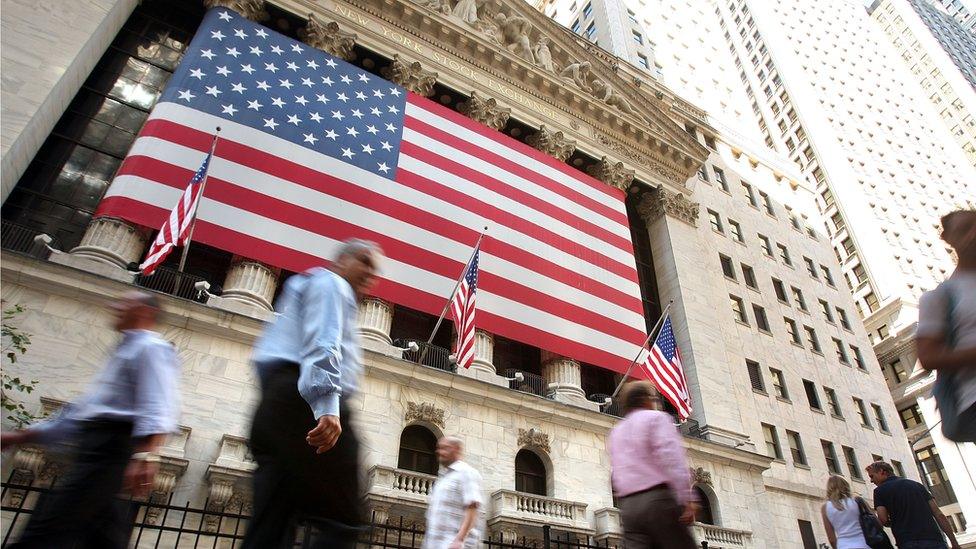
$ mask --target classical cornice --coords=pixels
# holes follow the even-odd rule
[[[700,211],[699,204],[690,200],[681,193],[675,193],[663,187],[658,187],[653,190],[644,194],[637,207],[637,211],[645,221],[649,223],[665,215],[678,219],[693,226],[697,226],[697,222]]]

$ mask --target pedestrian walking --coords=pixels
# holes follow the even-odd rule
[[[828,480],[826,488],[826,500],[821,509],[822,518],[830,545],[835,549],[881,549],[882,545],[875,547],[869,545],[861,524],[862,509],[870,511],[863,499],[852,495],[849,483],[842,477],[835,475],[831,475]],[[877,521],[877,531],[882,528],[875,515],[871,514],[870,520]],[[886,547],[891,549],[890,542]]]
[[[168,435],[178,430],[180,370],[174,347],[154,331],[159,313],[159,303],[154,295],[131,291],[112,304],[114,328],[123,335],[107,362],[84,396],[73,404],[68,404],[57,418],[28,429],[2,434],[3,448],[26,443],[48,444],[63,443],[71,450],[71,460],[65,474],[50,491],[41,496],[19,540],[12,547],[22,549],[34,548],[53,549],[80,547],[96,549],[122,549],[127,547],[133,524],[133,505],[117,497],[121,490],[134,497],[142,497],[149,493],[159,462],[158,449]]]
[[[354,548],[363,520],[359,467],[360,449],[347,400],[355,393],[362,370],[362,354],[358,332],[358,303],[373,284],[381,251],[374,243],[353,239],[343,242],[330,268],[315,268],[287,279],[276,305],[277,315],[259,338],[252,357],[261,383],[261,399],[253,419],[250,441],[252,453],[258,465],[254,478],[254,510],[243,544],[243,549],[269,549],[294,546],[296,526],[301,521],[314,530],[313,548]]]
[[[426,526],[423,549],[469,549],[479,546],[483,527],[481,518],[483,506],[481,488],[482,476],[472,467],[462,460],[463,454],[463,443],[459,438],[449,436],[441,438],[438,442],[436,451],[441,470],[432,490],[426,513]]]
[[[624,541],[627,549],[693,549],[694,541],[687,525],[693,521],[695,512],[688,464],[682,439],[669,414],[659,411],[660,401],[651,382],[634,382],[626,385],[620,394],[624,417],[611,431],[608,437],[607,448],[610,458],[613,491],[617,494],[624,531]]]
[[[896,476],[891,465],[885,462],[879,461],[871,464],[865,469],[872,483],[876,485],[874,492],[874,503],[878,518],[883,525],[890,526],[899,549],[946,549],[947,545],[942,533],[948,538],[951,549],[960,549],[950,524],[931,494],[922,484],[912,480]]]

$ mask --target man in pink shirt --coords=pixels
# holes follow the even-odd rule
[[[694,549],[694,540],[687,526],[693,521],[694,511],[690,474],[683,443],[670,415],[659,410],[660,401],[656,391],[650,382],[635,382],[627,385],[622,392],[621,399],[625,417],[609,433],[607,444],[612,470],[612,484],[619,503],[624,530],[625,548],[630,549]]]

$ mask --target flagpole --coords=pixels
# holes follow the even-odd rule
[[[637,363],[647,346],[651,338],[657,331],[659,327],[667,316],[673,304],[673,300],[670,300],[668,304],[662,313],[655,325],[649,333],[640,350],[625,373],[622,379],[611,396],[610,397],[611,400],[617,396],[623,385],[626,381],[632,369]]]
[[[199,195],[196,201],[196,206],[192,215],[193,216],[187,238],[183,248],[181,258],[179,263],[178,272],[182,274],[187,260],[189,247],[191,245],[197,219],[197,213],[204,197],[205,188],[209,175],[210,168],[209,164],[202,180]],[[218,125],[214,135],[208,156],[211,163],[213,160],[213,156],[217,143],[221,129]]]
[[[481,241],[489,228],[485,226],[474,247],[471,255],[453,289],[434,327],[432,332],[420,354],[417,363],[422,364],[423,360],[426,356],[434,338],[450,306],[463,279],[464,278],[471,263],[479,249]]]

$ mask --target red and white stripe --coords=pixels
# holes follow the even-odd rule
[[[468,284],[468,273],[470,265],[462,277],[460,284],[453,300],[451,309],[457,334],[457,342],[455,348],[455,359],[457,366],[469,369],[474,359],[475,324],[477,291]]]
[[[684,374],[679,352],[676,348],[674,361],[668,361],[656,344],[649,351],[645,351],[644,357],[641,362],[649,376],[663,396],[675,407],[681,421],[690,417],[692,411],[691,407],[687,381]]]
[[[203,185],[194,178],[186,187],[182,196],[170,212],[160,229],[144,260],[139,266],[143,275],[151,275],[175,247],[185,245],[198,206],[200,193]]]
[[[479,270],[479,326],[486,331],[623,373],[646,334],[623,191],[608,186],[533,149],[424,98],[410,94],[396,182],[252,128],[169,102],[157,105],[96,214],[118,216],[150,227],[159,224],[179,190],[176,183],[187,179],[210,142],[209,129],[221,125],[221,155],[212,159],[206,196],[201,203],[194,240],[296,272],[325,262],[345,238],[360,237],[377,241],[388,255],[376,296],[435,315],[456,282],[482,227],[488,227]]]

